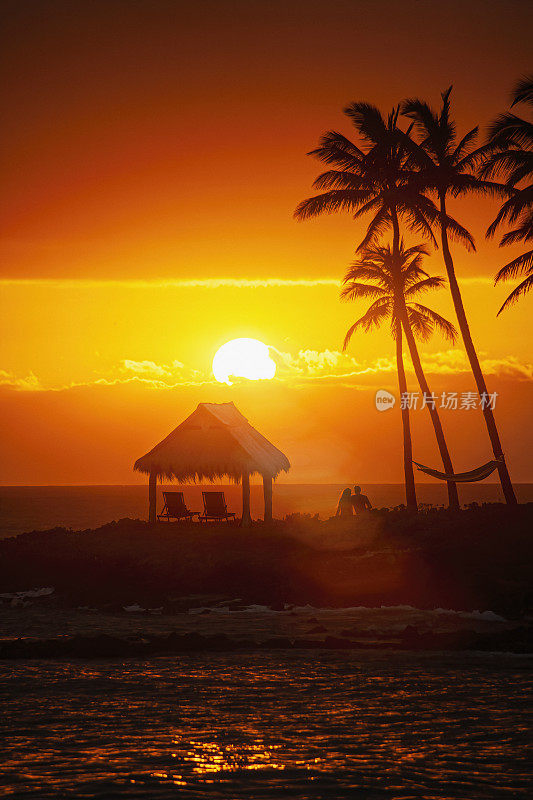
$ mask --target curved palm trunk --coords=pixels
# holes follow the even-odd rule
[[[402,309],[402,323],[409,349],[412,363],[422,393],[430,397],[432,396],[424,373],[418,351],[417,345],[404,311]],[[430,402],[427,406],[433,426],[440,454],[445,472],[449,474],[454,472],[451,459],[446,442],[438,411]],[[456,482],[447,482],[448,498],[450,509],[458,511],[460,507]]]
[[[409,511],[417,512],[417,503],[414,476],[412,457],[412,444],[410,424],[409,408],[401,408],[403,435],[404,471],[405,479],[406,504]],[[403,358],[402,327],[398,320],[396,324],[396,359],[400,397],[407,391],[407,386]]]
[[[403,432],[404,454],[404,466],[406,499],[407,509],[414,511],[418,511],[417,505],[412,456],[412,440],[411,435],[409,409],[406,407],[401,409]],[[396,357],[400,398],[407,393],[407,385],[403,360],[403,336],[401,322],[396,320]],[[400,246],[400,236],[398,219],[395,206],[391,206],[390,211],[393,227],[393,256],[397,260]]]
[[[445,194],[440,193],[440,215],[442,250],[452,297],[465,348],[471,367],[480,397],[488,397],[487,388],[471,335],[454,269],[453,261],[449,247],[447,230]],[[503,457],[503,452],[493,412],[485,402],[483,414],[495,458],[500,461],[498,469],[501,485],[507,504],[515,505],[517,501],[508,470]]]

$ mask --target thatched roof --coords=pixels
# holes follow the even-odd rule
[[[192,414],[149,452],[135,462],[134,469],[149,474],[154,468],[158,476],[183,482],[217,478],[227,476],[232,480],[239,481],[243,472],[256,473],[274,478],[282,471],[289,471],[290,464],[286,456],[253,427],[232,403],[200,403]]]

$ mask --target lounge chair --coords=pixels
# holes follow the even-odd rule
[[[156,516],[159,520],[164,519],[169,522],[171,518],[179,520],[184,519],[192,519],[195,515],[199,515],[200,512],[189,511],[184,500],[183,492],[163,492],[164,499],[165,503],[162,512]]]
[[[202,491],[204,507],[204,513],[198,517],[200,521],[217,520],[224,520],[228,521],[231,517],[234,521],[236,516],[234,512],[228,512],[224,494],[224,492],[216,491]]]

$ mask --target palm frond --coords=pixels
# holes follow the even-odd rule
[[[364,154],[355,144],[341,134],[335,131],[329,131],[320,138],[318,147],[308,153],[324,162],[356,173],[360,167],[361,160]]]
[[[344,109],[344,113],[351,119],[356,129],[364,139],[373,144],[379,144],[387,134],[387,127],[382,115],[378,108],[372,104],[365,102],[353,102]]]
[[[467,171],[476,169],[487,159],[494,149],[490,143],[485,143],[463,156],[460,160],[455,163],[455,169],[456,173],[462,173]]]
[[[358,253],[381,236],[389,225],[391,220],[388,208],[385,207],[381,207],[368,225],[366,233],[363,239],[356,249]]]
[[[361,327],[362,318],[358,319],[348,330],[343,341],[343,345],[342,347],[343,353],[347,349],[352,337],[359,327]]]
[[[431,336],[434,327],[433,325],[426,315],[417,310],[412,306],[407,306],[407,314],[409,325],[415,337],[423,341],[427,341]]]
[[[479,171],[481,178],[485,178],[494,177],[500,175],[507,175],[506,184],[513,187],[520,180],[530,174],[533,174],[533,152],[525,150],[512,149],[508,149],[500,152],[494,152],[489,155],[481,166]]]
[[[504,112],[493,121],[489,127],[489,142],[492,147],[507,148],[511,147],[524,148],[530,148],[533,143],[533,124],[516,115],[509,112]]]
[[[341,133],[336,131],[328,131],[319,138],[319,146],[325,148],[329,147],[338,148],[352,155],[352,157],[362,158],[364,155],[363,151],[353,142]]]
[[[513,187],[520,183],[524,178],[533,179],[533,151],[528,159],[523,159],[522,165],[518,165],[508,177],[507,180],[507,185]]]
[[[386,290],[380,286],[349,280],[340,292],[341,299],[346,300],[350,300],[370,298],[383,297],[387,295]]]
[[[347,284],[350,280],[372,280],[385,287],[389,285],[390,279],[390,275],[385,272],[379,265],[362,259],[353,263],[348,269],[342,281],[343,284]]]
[[[424,139],[423,145],[426,150],[431,145],[431,141],[438,137],[439,132],[438,117],[428,103],[417,98],[408,98],[401,103],[401,113],[411,119],[415,121],[415,128],[419,135]]]
[[[506,199],[516,191],[513,188],[505,184],[481,179],[471,174],[457,174],[450,178],[449,187],[451,194],[455,197],[468,193],[477,194],[483,196],[500,198]]]
[[[407,132],[404,132],[398,129],[397,134],[399,143],[405,152],[405,166],[414,171],[412,177],[414,179],[419,171],[425,171],[432,170],[435,164],[425,148],[425,141],[418,143],[413,140],[410,135],[410,131],[416,123],[412,123]]]
[[[445,153],[448,154],[455,139],[455,124],[450,118],[450,95],[453,87],[451,86],[441,93],[442,105],[439,120],[439,129],[442,142],[447,144],[446,145]]]
[[[533,105],[533,75],[522,76],[517,83],[513,91],[513,100],[511,107],[518,103],[525,102]]]
[[[443,277],[437,276],[431,276],[410,285],[405,289],[404,293],[407,298],[427,291],[439,289],[445,285],[446,281]]]
[[[314,189],[331,189],[335,188],[342,189],[347,189],[364,190],[365,183],[361,177],[346,170],[329,170],[317,176],[312,185]],[[366,191],[368,195],[368,189]]]
[[[456,341],[458,334],[454,325],[436,312],[426,306],[416,303],[412,305],[419,313],[423,314],[433,327],[452,343]]]
[[[382,207],[382,198],[378,195],[377,197],[370,192],[373,198],[364,203],[357,209],[353,215],[353,219],[356,220],[373,210]]]
[[[500,224],[505,221],[513,224],[523,214],[527,214],[529,208],[533,206],[533,186],[529,186],[517,192],[502,205],[496,217],[487,230],[486,234],[487,238],[492,238]]]
[[[517,243],[523,241],[528,241],[533,239],[533,213],[526,216],[518,227],[510,231],[503,235],[500,242],[500,246],[504,246]]]
[[[428,256],[430,254],[430,250],[426,244],[417,244],[403,250],[403,242],[402,244],[403,255],[405,258],[409,258],[414,255]]]
[[[499,310],[497,316],[520,299],[524,295],[530,291],[533,286],[533,274],[531,274],[511,292]]]
[[[447,214],[446,219],[446,223],[447,231],[451,239],[463,245],[468,252],[475,252],[476,250],[474,238],[470,232],[456,220]]]
[[[514,259],[499,270],[495,278],[495,284],[509,279],[516,278],[518,275],[526,273],[533,270],[533,250],[524,253]]]
[[[398,203],[398,211],[411,230],[420,234],[431,241],[435,248],[439,247],[431,226],[437,222],[438,210],[434,208],[435,214],[427,203],[431,203],[428,198],[418,198],[409,202],[405,202],[401,199]]]
[[[458,144],[453,153],[452,160],[454,164],[458,164],[464,157],[467,153],[469,147],[477,137],[479,130],[479,126],[476,126],[466,134]]]
[[[328,214],[340,211],[355,211],[358,207],[361,201],[360,194],[353,190],[333,190],[328,192],[309,198],[301,202],[297,207],[294,213],[294,217],[299,220],[304,220],[315,217],[321,214]]]
[[[345,336],[343,344],[343,352],[347,349],[349,343],[354,333],[360,328],[367,332],[380,325],[383,321],[390,313],[390,301],[378,299],[370,306],[366,313],[355,322],[348,330]]]
[[[417,255],[410,260],[407,259],[403,259],[401,273],[406,287],[411,285],[417,281],[431,276],[422,268],[423,258],[421,255]]]

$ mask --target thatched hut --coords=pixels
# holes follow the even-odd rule
[[[157,478],[177,481],[181,483],[216,479],[227,475],[232,482],[242,482],[242,525],[250,524],[250,475],[259,474],[263,477],[265,516],[265,521],[272,520],[272,483],[281,471],[287,472],[291,467],[287,457],[253,427],[231,402],[218,404],[201,402],[192,414],[149,452],[135,462],[134,469],[149,475],[149,521],[156,522],[156,488]]]

